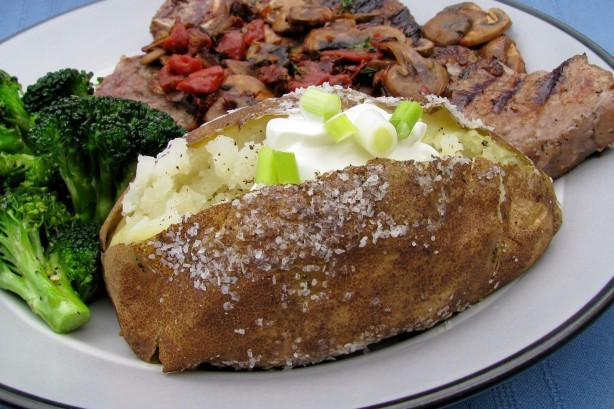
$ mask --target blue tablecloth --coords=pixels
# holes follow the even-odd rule
[[[520,372],[483,391],[462,401],[450,405],[449,409],[481,408],[614,408],[614,306],[610,308],[567,343]],[[591,39],[609,53],[614,54],[614,33],[612,26],[614,19],[614,2],[610,0],[519,0],[518,2],[541,11],[568,25]],[[39,22],[77,7],[91,3],[97,0],[0,0],[0,41]],[[0,403],[0,409],[7,407]]]

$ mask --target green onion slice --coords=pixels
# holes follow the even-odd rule
[[[394,150],[397,145],[398,139],[397,133],[395,127],[378,112],[375,110],[365,110],[356,121],[358,132],[354,134],[354,140],[375,157],[387,157]]]
[[[301,183],[296,159],[294,153],[290,152],[284,152],[275,150],[267,146],[263,146],[259,151],[256,172],[255,183],[262,184],[268,186],[276,184],[297,184]]]
[[[299,172],[294,152],[283,152],[274,150],[273,154],[278,183],[281,184],[301,184]]]
[[[267,185],[272,185],[277,183],[277,177],[276,170],[274,164],[273,149],[269,147],[265,146],[259,150],[257,163],[256,172],[255,182],[261,184]]]
[[[402,101],[397,106],[391,117],[390,121],[396,129],[398,135],[398,139],[404,139],[408,137],[416,123],[420,120],[423,114],[423,109],[421,105],[414,101]]]
[[[338,143],[350,137],[359,130],[350,120],[345,113],[341,113],[334,116],[325,122],[324,127],[325,131],[333,138],[336,143]]]
[[[311,87],[304,92],[299,101],[299,106],[303,111],[327,120],[341,111],[341,99],[338,95],[315,88]]]

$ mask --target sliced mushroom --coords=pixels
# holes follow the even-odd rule
[[[382,44],[382,48],[391,52],[398,63],[392,65],[387,69],[382,71],[380,76],[382,88],[386,94],[404,97],[420,101],[425,101],[425,95],[431,94],[440,95],[444,92],[449,80],[448,74],[446,69],[442,64],[435,60],[422,57],[410,44],[393,41]]]
[[[490,41],[480,49],[479,54],[480,57],[498,60],[516,72],[521,73],[526,73],[525,63],[514,41],[506,35],[502,35]]]
[[[290,8],[286,19],[289,24],[293,26],[314,26],[321,25],[332,20],[333,18],[333,13],[331,9],[323,6],[306,5],[304,6],[294,6]]]
[[[255,101],[260,101],[274,97],[273,93],[259,80],[253,76],[241,74],[231,75],[224,81],[222,88],[226,90],[231,89],[235,90],[240,94],[249,94],[253,97]]]
[[[234,60],[230,59],[226,59],[222,61],[226,68],[229,75],[243,74],[246,75],[253,75],[253,69],[252,64],[248,61]]]
[[[272,28],[269,24],[265,24],[264,27],[264,42],[271,44],[281,44],[282,42],[282,37],[277,34]]]
[[[274,94],[258,79],[250,75],[237,74],[228,76],[223,85],[221,90],[216,95],[216,97],[212,104],[208,107],[203,119],[206,122],[225,114],[230,110],[255,104],[265,99],[274,97]]]
[[[405,37],[402,31],[391,26],[385,25],[371,25],[365,26],[359,29],[354,19],[338,19],[324,27],[313,29],[306,35],[303,44],[305,51],[310,52],[316,52],[328,49],[344,48],[358,46],[365,43],[369,39],[373,40],[377,38],[377,42],[388,40],[405,41]]]
[[[460,39],[459,44],[463,46],[470,47],[482,44],[487,42],[504,33],[511,25],[511,19],[501,8],[490,8],[487,12],[483,10],[478,6],[473,3],[467,3],[466,7],[461,8],[460,12],[470,17],[472,21],[472,28]]]
[[[470,47],[476,46],[487,42],[504,33],[511,25],[511,20],[507,14],[502,9],[496,8],[491,8],[487,12],[473,2],[464,2],[458,4],[446,7],[423,26],[423,35],[440,46],[454,45],[459,44],[463,46]]]
[[[232,90],[230,91],[222,91],[217,93],[215,99],[213,99],[211,104],[207,106],[206,112],[202,118],[202,122],[208,122],[218,117],[226,114],[231,110],[256,104],[253,97],[247,94],[240,94]]]
[[[306,3],[302,0],[286,0],[284,1],[271,1],[269,4],[269,12],[267,13],[266,20],[271,26],[274,32],[281,34],[287,33],[297,29],[286,20],[290,12],[293,7],[304,7]]]
[[[370,61],[365,65],[364,71],[365,69],[367,72],[371,72],[373,73],[385,70],[397,63],[393,60],[383,59],[375,59]]]
[[[416,50],[421,55],[424,57],[429,57],[433,53],[435,46],[435,44],[431,41],[426,38],[421,38],[416,42],[414,42],[413,46]]]
[[[376,25],[360,26],[359,31],[367,38],[380,42],[392,40],[403,42],[406,40],[406,37],[400,29],[385,24],[383,25]]]
[[[157,60],[166,54],[166,50],[162,48],[153,48],[144,55],[142,56],[141,60],[141,64],[146,65],[150,64]]]
[[[246,55],[246,59],[250,61],[255,66],[259,66],[273,64],[280,66],[285,66],[289,64],[288,47],[280,45],[265,43],[253,42],[247,51]]]
[[[185,24],[189,26],[199,26],[210,35],[214,36],[221,33],[233,24],[230,15],[232,0],[187,1],[165,0],[152,19],[150,26],[150,31],[154,39],[158,39],[170,32],[174,24],[177,17]]]
[[[458,44],[461,39],[468,33],[472,26],[472,22],[469,16],[455,11],[444,11],[438,13],[423,25],[422,31],[424,36],[439,46],[445,46]]]
[[[356,22],[351,19],[338,19],[329,24],[328,26],[311,30],[304,38],[303,45],[306,52],[315,52],[330,48],[341,48],[356,45],[364,41],[364,38],[357,38]]]

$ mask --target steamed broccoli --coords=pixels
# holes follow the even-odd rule
[[[69,270],[82,260],[88,264],[90,255],[76,252],[73,259],[58,252],[59,245],[49,245],[50,238],[56,237],[63,231],[71,230],[72,216],[63,204],[59,202],[54,194],[28,191],[19,192],[7,191],[0,198],[0,288],[15,292],[25,300],[33,311],[44,319],[53,330],[60,333],[69,332],[85,324],[90,319],[90,311],[70,284],[75,275],[83,272]],[[69,253],[82,246],[76,245],[65,250]],[[89,231],[85,229],[86,238]]]
[[[101,285],[98,233],[101,225],[120,194],[134,176],[138,154],[153,155],[165,148],[168,141],[184,134],[185,130],[176,124],[171,117],[140,102],[110,97],[94,97],[90,81],[92,74],[70,68],[49,73],[29,88],[23,96],[17,79],[0,70],[0,288],[15,292],[27,301],[33,311],[39,315],[57,332],[68,332],[89,321],[90,313],[85,303],[93,299]]]
[[[26,110],[31,114],[41,111],[55,101],[62,98],[74,96],[80,96],[93,95],[94,89],[91,80],[93,73],[71,68],[65,68],[50,72],[40,78],[33,84],[27,87],[26,91],[22,98]]]
[[[75,214],[84,220],[93,220],[101,224],[120,195],[134,177],[138,155],[155,155],[167,145],[168,141],[184,134],[185,129],[176,124],[168,114],[156,110],[141,102],[113,97],[90,96],[59,99],[38,114],[37,124],[32,128],[28,138],[34,149],[41,154],[50,154],[58,164],[60,174],[68,189]]]
[[[17,78],[0,69],[0,151],[11,153],[29,152],[23,141],[24,135],[29,131],[33,123],[34,119],[26,110],[22,99],[22,88]]]
[[[0,151],[0,194],[7,190],[11,189],[16,190],[38,188],[45,190],[60,190],[61,185],[61,181],[56,163],[48,156],[37,156],[25,153],[8,153]]]

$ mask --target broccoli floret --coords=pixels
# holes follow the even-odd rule
[[[60,174],[68,189],[75,214],[83,220],[93,220],[101,224],[120,195],[134,177],[138,155],[155,155],[165,147],[169,140],[185,135],[185,129],[176,124],[168,114],[156,110],[141,102],[113,97],[99,96],[83,96],[58,100],[39,113],[37,122],[30,132],[29,141],[37,151],[51,155],[58,164]]]
[[[73,288],[83,301],[87,303],[94,299],[98,292],[101,280],[99,257],[100,252],[99,239],[99,225],[92,221],[76,220],[71,223],[69,227],[61,230],[51,237],[47,253],[47,257],[54,275],[65,273]]]
[[[28,150],[24,142],[19,129],[17,128],[8,127],[0,123],[0,152],[15,153],[23,152]],[[0,112],[0,116],[3,114]],[[2,109],[0,106],[0,111]]]
[[[80,96],[93,95],[94,89],[91,80],[93,73],[71,68],[65,68],[50,72],[40,78],[33,84],[27,87],[26,91],[22,98],[26,109],[31,114],[36,113],[42,110],[58,99],[74,96]]]
[[[23,140],[24,135],[29,131],[33,124],[34,120],[32,116],[26,111],[22,98],[22,87],[17,78],[0,69],[0,151],[11,153],[28,152]]]
[[[64,229],[70,228],[72,217],[64,205],[59,202],[54,194],[50,193],[17,192],[7,191],[0,198],[0,288],[14,292],[24,299],[35,313],[42,317],[54,331],[61,333],[69,332],[85,324],[90,319],[90,310],[71,286],[69,273],[59,264],[48,262],[49,251],[48,240]]]
[[[9,189],[13,190],[30,189],[39,188],[45,190],[62,190],[62,183],[56,163],[48,156],[35,156],[31,154],[21,153],[9,154],[11,153],[0,152],[0,194]]]

